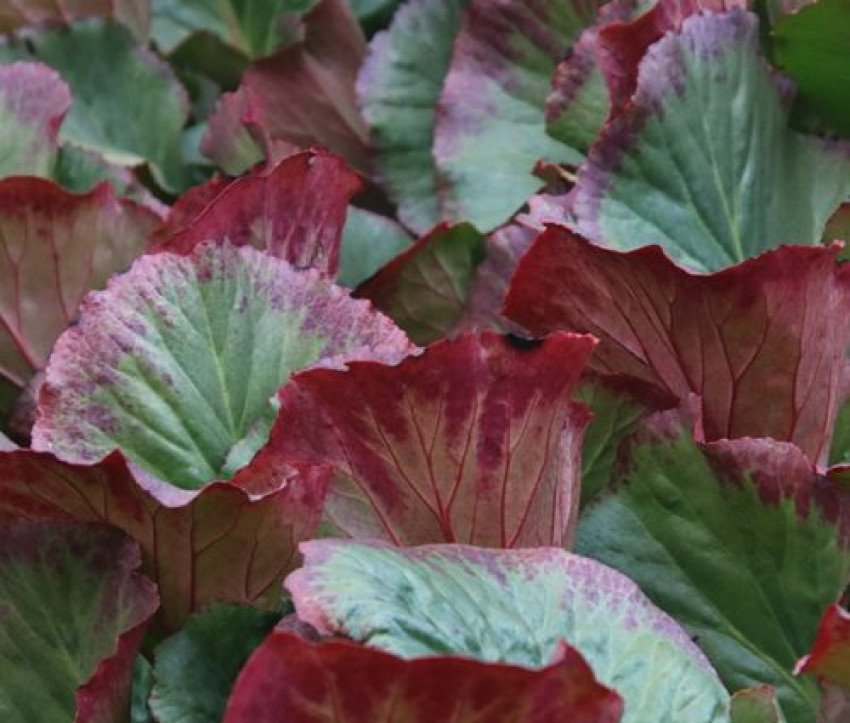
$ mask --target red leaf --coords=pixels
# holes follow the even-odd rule
[[[599,248],[563,228],[551,227],[539,238],[520,263],[506,301],[506,315],[537,334],[563,329],[592,333],[602,340],[590,366],[600,373],[626,376],[654,385],[684,402],[693,393],[701,399],[701,420],[706,440],[752,436],[793,442],[813,460],[822,461],[828,453],[830,437],[840,398],[845,349],[850,339],[850,272],[835,263],[838,247],[782,247],[715,274],[691,274],[672,263],[657,246],[625,253]]]
[[[0,524],[18,520],[68,519],[105,522],[123,530],[142,546],[144,570],[160,587],[163,621],[167,629],[177,629],[189,614],[215,601],[276,605],[282,578],[298,565],[297,543],[313,536],[317,529],[330,469],[302,464],[278,468],[272,472],[250,465],[231,483],[215,482],[197,492],[187,492],[153,480],[136,477],[118,452],[94,466],[67,465],[46,454],[25,450],[0,454]],[[250,494],[240,487],[261,473],[269,490],[266,494]]]
[[[618,694],[600,685],[579,653],[564,644],[562,657],[548,668],[533,670],[454,657],[433,657],[407,661],[383,652],[339,640],[315,644],[284,632],[274,632],[252,656],[237,680],[224,717],[224,723],[352,723],[480,723],[562,723],[569,720],[584,723],[618,723],[624,707]]]
[[[169,226],[185,225],[160,246],[160,250],[187,254],[203,241],[228,239],[234,245],[253,245],[287,261],[298,268],[312,267],[334,277],[339,267],[339,248],[349,200],[360,187],[360,180],[338,157],[319,149],[296,153],[270,168],[257,170],[231,183],[211,182],[177,210],[177,220],[169,219]]]
[[[815,641],[810,653],[799,661],[794,674],[814,673],[829,682],[850,690],[850,614],[838,605],[833,605],[825,613],[819,624]]]
[[[265,454],[285,459],[332,464],[340,472],[326,504],[326,517],[344,533],[356,537],[376,537],[407,545],[454,542],[494,547],[522,547],[569,544],[579,497],[580,446],[588,415],[584,408],[571,402],[571,392],[595,343],[592,338],[561,333],[539,343],[488,333],[435,343],[419,357],[409,357],[394,367],[371,362],[350,362],[348,371],[312,370],[299,374],[280,392],[281,410]]]
[[[76,317],[79,303],[89,290],[102,286],[112,272],[124,270],[145,248],[148,236],[160,219],[149,210],[125,199],[117,199],[108,184],[102,184],[86,194],[76,195],[65,191],[51,181],[30,177],[14,177],[0,181],[0,375],[22,389],[35,371],[43,368],[57,338]]]

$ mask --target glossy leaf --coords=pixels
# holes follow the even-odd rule
[[[604,684],[618,691],[625,701],[624,723],[659,723],[675,720],[726,723],[728,696],[703,656],[679,627],[650,603],[628,578],[593,561],[553,548],[505,551],[445,545],[398,549],[384,544],[322,540],[302,544],[306,565],[286,579],[299,617],[326,634],[341,634],[406,658],[456,653],[481,660],[541,667],[556,658],[561,640],[583,655]]]
[[[103,526],[60,523],[20,524],[0,526],[0,663],[4,672],[0,679],[0,716],[5,723],[31,723],[36,720],[54,723],[123,723],[128,710],[133,663],[147,623],[159,605],[154,585],[136,572],[140,562],[138,548],[120,532]]]
[[[148,162],[157,181],[169,190],[176,191],[186,185],[180,158],[180,135],[188,114],[188,105],[184,90],[180,87],[169,68],[151,52],[135,43],[129,32],[120,26],[101,21],[90,21],[74,25],[72,29],[47,31],[26,40],[7,40],[0,48],[0,62],[19,60],[37,60],[54,68],[70,87],[74,103],[61,129],[60,140],[100,153],[108,162],[133,167]]]
[[[24,450],[0,455],[0,525],[19,520],[78,520],[102,522],[117,527],[136,540],[142,549],[144,572],[157,583],[162,600],[161,629],[176,631],[190,614],[214,602],[246,603],[274,609],[280,604],[280,580],[298,564],[296,544],[316,534],[329,477],[328,468],[300,465],[253,466],[241,472],[233,482],[212,483],[196,494],[179,491],[167,484],[134,475],[122,457],[116,454],[93,466],[67,465],[48,455]],[[257,477],[268,489],[252,491]]]
[[[22,390],[35,372],[43,368],[57,338],[77,316],[79,304],[89,290],[103,286],[111,274],[126,269],[145,249],[147,237],[160,221],[155,214],[129,201],[117,199],[109,187],[103,184],[84,196],[67,193],[50,181],[33,178],[11,178],[0,181],[0,376]]]
[[[54,70],[40,64],[19,62],[0,66],[0,120],[4,130],[0,153],[0,177],[15,175],[29,175],[49,177],[52,173],[57,160],[59,127],[71,105],[71,99],[69,89]]]
[[[114,280],[105,291],[92,294],[83,302],[80,324],[61,336],[47,369],[38,418],[33,431],[33,446],[72,462],[94,462],[117,449],[158,478],[187,489],[197,488],[223,475],[231,449],[249,435],[254,424],[265,416],[270,398],[294,371],[317,363],[340,364],[343,359],[375,359],[399,361],[411,348],[404,334],[387,319],[311,271],[297,272],[285,262],[246,245],[239,248],[226,244],[201,244],[186,256],[163,253],[141,258],[127,274]]]
[[[454,48],[451,65],[438,105],[434,153],[439,173],[444,180],[443,217],[469,221],[486,232],[506,221],[543,184],[531,174],[537,161],[542,158],[551,163],[580,163],[582,154],[545,134],[544,107],[550,88],[550,76],[582,29],[592,24],[597,8],[591,3],[544,0],[535,3],[471,0]]]
[[[389,194],[398,206],[399,219],[418,233],[424,233],[442,219],[438,190],[438,181],[432,155],[437,104],[449,68],[455,38],[461,27],[462,12],[467,0],[410,0],[398,10],[389,29],[372,39],[368,56],[358,79],[357,91],[364,117],[369,124],[372,144],[376,152],[375,167]]]
[[[825,461],[843,387],[844,351],[850,339],[850,319],[842,311],[850,302],[850,275],[835,262],[839,247],[784,247],[713,275],[694,275],[673,264],[657,246],[626,253],[599,248],[564,229],[552,228],[541,236],[519,265],[506,304],[507,315],[537,335],[564,328],[593,334],[602,340],[590,366],[599,373],[626,376],[655,386],[682,402],[697,394],[703,433],[707,440],[753,436],[793,442],[816,461]]]
[[[641,63],[637,89],[627,108],[607,125],[580,171],[573,202],[579,230],[594,241],[623,250],[659,243],[678,262],[696,271],[716,271],[784,243],[817,244],[830,213],[850,194],[850,149],[794,133],[788,127],[787,89],[771,75],[758,53],[758,25],[755,16],[738,10],[724,15],[698,15],[683,22],[681,34],[670,34],[651,47]]]
[[[731,723],[787,723],[781,711],[776,700],[774,689],[769,686],[758,686],[737,692],[732,699],[732,714]]]
[[[360,180],[340,159],[324,151],[315,150],[295,154],[268,168],[261,168],[230,183],[214,181],[198,190],[173,212],[169,219],[170,233],[164,229],[160,231],[161,249],[185,254],[204,241],[228,241],[236,246],[250,245],[263,249],[299,268],[314,268],[330,276],[335,276],[339,266],[340,245],[349,199],[360,187]]]
[[[157,720],[166,723],[221,723],[227,701],[238,674],[251,654],[271,631],[279,618],[279,614],[262,611],[246,606],[215,606],[190,618],[182,630],[158,645],[155,652],[154,683],[150,706]]]
[[[481,262],[484,256],[485,238],[468,223],[452,226],[441,224],[387,264],[380,271],[357,290],[357,296],[368,299],[380,310],[395,321],[416,344],[424,345],[447,335],[461,319],[476,266]]]
[[[841,594],[850,572],[850,556],[847,549],[848,501],[845,493],[819,476],[802,454],[791,445],[770,440],[717,441],[701,452],[687,436],[639,443],[631,450],[630,465],[617,489],[585,510],[580,523],[577,550],[628,574],[655,603],[678,620],[698,642],[729,689],[736,690],[765,683],[775,686],[783,712],[790,721],[814,720],[821,694],[813,681],[793,677],[794,663],[810,647],[822,609]]]
[[[269,157],[275,141],[284,141],[296,147],[321,145],[338,154],[360,171],[369,171],[368,131],[356,104],[355,83],[366,49],[365,39],[344,0],[322,0],[305,18],[305,39],[267,58],[254,63],[246,72],[236,93],[224,95],[210,122],[210,130],[202,142],[202,152],[215,158],[223,147],[223,156],[234,161],[234,147],[243,147],[249,138],[259,141],[261,150]],[[229,171],[242,170],[231,167]]]
[[[580,443],[588,414],[570,400],[571,392],[594,345],[592,338],[561,334],[537,343],[489,333],[433,344],[418,357],[410,357],[394,367],[375,363],[351,363],[347,371],[316,370],[297,375],[280,393],[281,408],[269,446],[283,459],[332,464],[339,472],[324,511],[330,524],[344,534],[360,538],[379,538],[406,545],[436,542],[460,542],[492,547],[524,547],[569,544],[578,503]]]
[[[231,697],[223,723],[274,723],[284,719],[289,723],[428,723],[451,720],[455,723],[559,723],[567,719],[588,723],[618,723],[623,704],[617,694],[597,683],[590,669],[577,652],[566,647],[560,660],[539,671],[504,665],[488,664],[462,658],[437,657],[408,661],[382,652],[341,641],[314,644],[285,632],[274,632],[248,662]]]

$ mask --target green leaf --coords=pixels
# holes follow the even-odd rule
[[[370,300],[377,308],[395,321],[415,343],[424,345],[444,336],[453,329],[462,316],[475,269],[485,256],[486,239],[469,224],[448,225],[442,224],[394,259],[357,290],[357,295]]]
[[[639,423],[647,411],[645,407],[626,395],[610,389],[599,381],[591,381],[584,384],[575,391],[574,398],[588,406],[593,413],[593,417],[585,432],[582,449],[582,489],[581,502],[582,506],[586,504],[607,486],[612,479],[612,473],[620,444],[637,429]]]
[[[627,702],[623,723],[667,723],[674,721],[727,722],[728,696],[697,648],[666,615],[649,603],[637,587],[625,577],[593,561],[553,548],[505,551],[454,545],[397,548],[377,543],[357,543],[324,540],[301,544],[306,566],[286,579],[299,617],[327,634],[340,634],[407,658],[451,654],[540,668],[550,662],[562,639],[585,656],[600,681],[616,690]]]
[[[319,0],[218,0],[214,2],[207,0],[153,0],[152,7],[151,34],[162,52],[169,53],[195,34],[203,32],[216,36],[225,43],[251,59],[267,56],[296,39],[297,19],[312,8]]]
[[[386,25],[393,16],[393,14],[401,0],[347,0],[347,3],[367,34],[371,34]]]
[[[545,130],[545,104],[551,88],[551,76],[579,33],[594,22],[597,8],[593,2],[584,3],[573,0],[541,0],[532,4],[521,1],[472,0],[455,44],[451,66],[439,99],[434,154],[441,179],[444,218],[470,221],[483,231],[490,231],[508,219],[544,184],[532,174],[539,159],[552,163],[579,164],[584,158],[582,153],[550,137]]]
[[[607,125],[580,172],[573,202],[579,230],[597,243],[624,250],[658,243],[679,263],[698,271],[715,271],[782,244],[817,244],[831,211],[850,193],[850,154],[847,149],[819,139],[800,135],[788,129],[787,87],[773,76],[759,55],[758,19],[742,10],[720,15],[695,15],[685,21],[680,34],[670,34],[650,48],[641,64],[637,90],[626,110]]]
[[[105,526],[55,522],[6,525],[0,529],[0,675],[0,719],[5,723],[32,723],[36,721],[55,723],[123,723],[129,698],[133,662],[146,624],[159,605],[154,584],[135,573],[141,561],[138,547],[118,531]]]
[[[181,631],[166,640],[156,648],[153,674],[155,679],[150,706],[159,723],[221,723],[233,683],[250,655],[277,623],[280,615],[245,606],[226,605],[210,608],[192,617]]]
[[[402,227],[389,218],[349,205],[343,234],[340,255],[340,267],[338,280],[341,285],[354,288],[372,276],[387,262],[397,254],[411,245],[412,239]]]
[[[632,450],[631,467],[616,492],[590,506],[580,521],[577,550],[628,574],[657,605],[675,617],[693,636],[731,690],[767,683],[775,687],[784,712],[791,721],[814,721],[820,695],[815,681],[793,677],[795,662],[809,650],[822,611],[842,593],[850,560],[832,516],[842,514],[836,499],[817,500],[824,488],[801,453],[793,445],[765,440],[740,440],[709,445],[713,457],[708,460],[688,436],[638,445]],[[739,463],[733,459],[737,454],[751,455]]]
[[[839,410],[834,429],[829,456],[829,465],[847,464],[850,463],[850,402],[845,401]]]
[[[737,692],[732,699],[732,723],[787,723],[779,707],[775,697],[775,691],[769,686],[758,686]]]
[[[180,136],[189,111],[185,94],[168,67],[151,52],[136,44],[128,30],[116,24],[95,20],[78,24],[68,30],[48,31],[23,40],[7,40],[0,48],[0,63],[30,58],[56,69],[70,88],[74,103],[60,131],[60,140],[97,152],[112,164],[132,166],[149,163],[156,181],[169,191],[178,191],[185,185],[180,160]]]
[[[418,233],[424,233],[442,219],[438,198],[436,170],[432,156],[437,103],[449,68],[455,38],[461,27],[462,11],[468,0],[410,0],[397,12],[389,29],[372,40],[368,56],[358,80],[358,93],[363,115],[370,127],[372,143],[375,149],[375,166],[391,198],[397,203],[400,220]]]
[[[133,673],[133,680],[130,705],[130,723],[155,723],[148,705],[148,701],[153,687],[153,668],[144,656],[139,655],[135,662]]]
[[[248,246],[237,248],[227,244],[200,244],[187,256],[162,253],[141,258],[128,273],[114,280],[104,292],[92,294],[83,303],[80,324],[66,332],[56,345],[48,367],[39,422],[33,432],[34,446],[71,461],[92,462],[119,448],[133,461],[161,479],[191,490],[223,475],[232,449],[251,433],[255,422],[267,413],[269,399],[294,371],[322,360],[349,358],[397,361],[411,349],[402,332],[362,301],[353,301],[344,290],[320,278],[316,271],[296,272],[289,264]]]
[[[846,72],[850,61],[850,4],[845,0],[820,0],[791,14],[785,15],[774,26],[772,36],[774,59],[778,67],[796,82],[799,95],[797,102],[803,112],[812,113],[833,130],[844,136],[850,135],[850,108],[846,101],[850,88],[850,75]]]

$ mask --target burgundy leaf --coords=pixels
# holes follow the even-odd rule
[[[540,671],[455,657],[432,657],[408,661],[383,652],[342,641],[313,643],[284,632],[274,632],[253,655],[238,678],[224,717],[224,723],[269,723],[285,720],[289,723],[435,723],[442,720],[457,723],[561,723],[568,720],[584,723],[618,723],[624,705],[616,693],[600,685],[579,653],[564,644],[557,661]]]
[[[147,0],[26,0],[26,2],[7,1],[0,4],[0,33],[4,34],[21,28],[46,25],[55,26],[67,26],[84,18],[95,17],[113,18],[129,26],[137,36],[142,37],[147,31],[150,12]]]
[[[326,517],[338,529],[349,536],[379,538],[406,545],[443,542],[457,542],[494,547],[521,547],[569,544],[579,498],[580,441],[589,416],[584,408],[571,402],[570,394],[595,343],[592,338],[560,333],[539,343],[486,333],[433,344],[419,357],[409,357],[394,367],[371,362],[351,362],[348,371],[312,370],[297,375],[280,393],[281,409],[266,454],[285,459],[334,464],[339,474],[326,505]]]
[[[299,464],[272,469],[252,465],[242,470],[231,483],[215,482],[198,492],[187,492],[133,473],[118,452],[94,466],[68,465],[47,454],[24,450],[0,454],[0,524],[18,520],[44,520],[67,519],[105,522],[121,529],[138,542],[142,549],[144,570],[159,586],[162,600],[162,620],[167,630],[179,628],[188,615],[213,602],[233,602],[275,606],[279,601],[280,580],[298,564],[297,543],[316,534],[330,469]],[[261,477],[268,490],[265,494],[250,494],[242,488],[256,486],[255,477]]]
[[[240,157],[236,151],[248,140],[260,138],[266,151],[276,141],[285,141],[300,147],[321,145],[340,155],[360,171],[369,171],[368,129],[357,108],[355,86],[358,72],[366,54],[366,42],[356,21],[344,0],[323,0],[305,18],[306,38],[267,58],[257,62],[248,69],[238,90],[223,97],[210,121],[210,129],[202,142],[203,153],[226,158]]]
[[[123,270],[145,250],[147,238],[160,219],[151,211],[125,199],[117,199],[108,184],[102,184],[85,195],[70,194],[50,181],[34,178],[15,177],[0,181],[0,375],[19,388],[25,387],[33,373],[43,368],[57,338],[76,317],[79,303],[88,291],[103,285],[112,273]]]
[[[691,274],[672,263],[657,246],[624,253],[596,247],[566,229],[551,227],[538,239],[520,263],[506,302],[506,315],[538,335],[560,329],[592,333],[602,340],[590,368],[603,374],[623,375],[654,385],[684,402],[692,393],[700,397],[702,426],[706,440],[743,437],[767,437],[795,443],[814,461],[825,459],[840,398],[845,349],[850,339],[850,317],[843,311],[850,303],[850,273],[835,262],[839,247],[782,247],[715,274]]]
[[[219,185],[209,185],[178,210],[178,218],[187,225],[162,244],[161,249],[186,254],[204,241],[225,239],[238,246],[249,244],[267,251],[299,268],[313,267],[333,277],[339,268],[339,250],[348,202],[361,185],[358,177],[338,158],[322,150],[310,150],[288,157],[270,168],[258,170],[223,187],[216,196]],[[200,208],[194,219],[189,220],[190,212]]]

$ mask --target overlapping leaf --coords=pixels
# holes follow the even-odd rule
[[[67,193],[51,182],[34,178],[10,178],[0,182],[0,375],[19,390],[25,387],[34,373],[43,368],[57,338],[76,317],[80,301],[89,290],[102,286],[113,272],[124,270],[145,250],[147,237],[160,221],[155,214],[129,201],[117,199],[108,186],[103,184],[84,196]]]
[[[286,579],[299,616],[326,634],[340,634],[410,659],[428,655],[460,654],[482,660],[540,667],[557,658],[558,643],[565,641],[585,657],[602,682],[618,691],[625,701],[624,723],[664,723],[675,720],[727,723],[728,696],[701,653],[674,621],[652,605],[628,578],[596,562],[554,548],[502,551],[451,545],[439,545],[400,549],[378,543],[357,543],[324,540],[302,544],[306,565]]]
[[[260,168],[234,182],[213,181],[198,189],[182,205],[176,206],[169,221],[170,230],[160,231],[161,249],[185,254],[204,241],[227,241],[235,246],[252,245],[288,262],[297,268],[314,268],[332,277],[336,275],[339,265],[341,239],[349,200],[361,185],[357,177],[340,159],[324,151],[314,150],[295,154],[267,168]]]
[[[110,162],[131,167],[147,163],[159,183],[169,190],[176,191],[184,187],[187,181],[180,160],[180,136],[188,115],[188,105],[184,91],[177,82],[170,68],[149,51],[137,45],[128,31],[118,25],[98,20],[75,24],[72,29],[46,31],[28,38],[6,39],[0,49],[0,63],[21,60],[37,60],[56,69],[70,88],[74,103],[61,129],[60,139],[79,147],[96,152]]]
[[[495,547],[520,547],[569,543],[579,498],[579,451],[587,413],[571,402],[570,394],[595,343],[590,337],[560,334],[538,343],[486,333],[433,344],[419,357],[411,357],[394,367],[373,363],[351,363],[347,371],[315,370],[298,375],[280,393],[281,408],[273,433],[269,455],[308,462],[334,464],[339,474],[325,507],[329,523],[342,532],[355,537],[380,538],[403,544],[458,542]]]
[[[687,436],[642,442],[632,448],[629,467],[619,488],[590,506],[581,519],[577,550],[627,573],[657,605],[675,617],[699,643],[731,691],[765,683],[775,686],[784,715],[791,721],[815,720],[821,694],[815,682],[793,676],[794,663],[810,648],[821,611],[842,593],[850,572],[848,496],[837,485],[819,477],[807,459],[791,445],[770,440],[740,440],[711,443],[702,453]]]
[[[112,18],[126,25],[141,39],[146,35],[149,18],[148,0],[28,0],[24,3],[13,0],[5,0],[0,6],[0,33],[6,33],[23,28],[45,26],[68,26],[79,20],[95,17]]]
[[[697,271],[715,271],[784,243],[818,244],[824,225],[837,205],[850,194],[850,154],[846,148],[795,133],[788,128],[788,88],[773,77],[758,54],[758,24],[755,16],[739,10],[725,14],[692,16],[682,24],[681,34],[670,34],[649,49],[640,66],[637,89],[627,108],[607,125],[580,172],[573,199],[579,230],[593,240],[622,250],[660,243],[677,261]]]
[[[531,174],[540,157],[552,163],[579,163],[583,155],[545,134],[544,107],[550,88],[550,76],[580,31],[592,24],[597,7],[592,3],[543,0],[532,5],[508,0],[471,0],[454,47],[452,62],[438,105],[434,153],[438,170],[445,182],[443,193],[443,217],[469,221],[487,232],[507,220],[543,184]]]
[[[0,716],[5,723],[30,723],[37,720],[55,723],[122,723],[126,719],[134,660],[147,624],[159,604],[154,585],[136,572],[140,562],[138,548],[121,533],[103,526],[60,523],[18,524],[0,527],[0,663],[4,672],[0,679]]]
[[[80,323],[60,337],[47,370],[38,419],[33,431],[33,446],[73,462],[93,462],[120,448],[133,462],[163,480],[190,490],[238,470],[230,455],[246,456],[240,445],[246,438],[257,437],[261,447],[274,416],[269,400],[294,371],[315,363],[338,364],[342,358],[398,360],[412,349],[405,336],[390,321],[312,271],[297,272],[285,262],[249,246],[235,247],[227,242],[200,244],[186,256],[164,253],[142,257],[126,275],[114,279],[105,291],[92,294],[84,300]]]
[[[674,265],[657,246],[624,253],[595,247],[565,229],[552,228],[542,235],[521,262],[507,299],[507,315],[538,335],[558,328],[592,333],[602,340],[591,364],[600,373],[629,376],[657,386],[683,401],[692,393],[698,395],[705,438],[769,437],[796,443],[812,460],[825,461],[832,429],[843,391],[844,351],[850,339],[850,324],[844,311],[850,302],[850,281],[846,269],[836,264],[837,247],[783,247],[711,276],[694,275]]]
[[[409,234],[398,223],[387,217],[351,205],[347,211],[340,252],[339,284],[349,287],[355,288],[375,274],[382,266],[407,248],[413,241]]]
[[[273,723],[284,718],[292,723],[427,723],[438,721],[505,723],[556,723],[566,720],[580,720],[584,723],[618,723],[623,704],[618,695],[597,683],[591,670],[576,651],[565,648],[560,659],[548,667],[537,671],[507,665],[487,664],[463,658],[437,657],[408,661],[386,653],[340,641],[314,644],[284,632],[273,633],[252,657],[239,677],[223,723]]]
[[[23,451],[0,454],[0,522],[66,519],[105,522],[124,531],[141,545],[145,573],[157,582],[162,600],[161,622],[166,630],[178,629],[189,614],[214,602],[227,601],[276,608],[280,598],[279,581],[298,564],[296,545],[316,533],[330,470],[305,465],[247,468],[230,483],[212,483],[196,494],[181,492],[168,485],[134,475],[120,455],[115,454],[95,466],[66,465],[49,455]],[[265,494],[250,494],[242,488],[253,488],[256,477],[270,490]]]
[[[356,105],[355,82],[366,51],[365,39],[344,0],[323,0],[305,17],[306,35],[304,40],[252,65],[245,74],[238,90],[222,97],[201,147],[205,155],[228,162],[229,172],[244,171],[235,162],[240,158],[251,158],[250,143],[255,143],[256,152],[270,156],[274,141],[284,141],[299,147],[321,145],[340,155],[359,170],[369,170],[368,131]]]
[[[821,619],[818,625],[817,634],[810,652],[798,662],[796,673],[814,673],[828,682],[850,689],[850,614],[838,605],[831,605]]]

